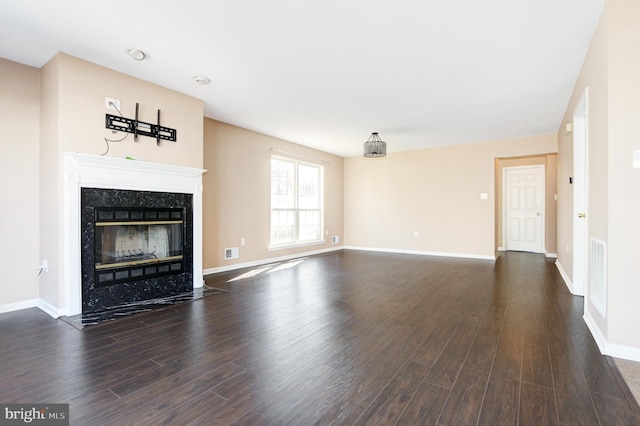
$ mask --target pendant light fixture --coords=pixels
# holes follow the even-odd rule
[[[364,157],[377,158],[386,156],[386,142],[382,141],[379,136],[377,132],[373,132],[369,138],[364,144]]]

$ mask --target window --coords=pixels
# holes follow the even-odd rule
[[[272,157],[271,162],[271,246],[281,246],[318,241],[322,241],[322,179],[323,167],[316,165],[279,157]]]

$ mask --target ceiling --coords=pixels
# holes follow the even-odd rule
[[[552,133],[558,130],[605,0],[238,0],[113,0],[106,2],[79,0],[3,0],[0,4],[0,57],[39,68],[60,51],[204,100],[205,116],[345,157],[362,155],[362,145],[372,132],[379,132],[391,152]],[[149,59],[138,63],[124,53],[128,47],[147,51]],[[193,75],[207,75],[212,83],[205,86],[193,82]]]

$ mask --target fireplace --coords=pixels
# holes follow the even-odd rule
[[[193,289],[192,262],[192,194],[93,188],[81,188],[81,227],[82,313],[87,314],[137,302],[187,293]]]
[[[205,170],[178,166],[67,152],[65,156],[64,267],[63,272],[64,294],[64,308],[58,310],[58,315],[73,316],[158,298],[186,293],[203,286],[202,265],[202,174]]]

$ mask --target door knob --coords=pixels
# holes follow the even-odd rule
[[[583,213],[579,213],[578,216],[578,218],[584,218],[587,216]]]

